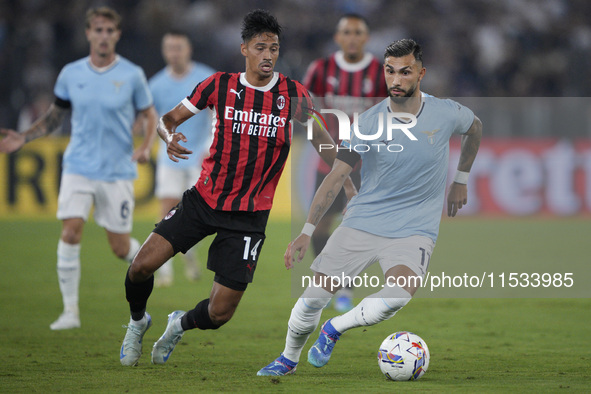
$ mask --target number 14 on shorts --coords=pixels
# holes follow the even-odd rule
[[[251,241],[251,237],[249,236],[244,236],[245,246],[243,256],[243,260],[249,261],[249,254],[253,261],[256,261],[256,257],[258,252],[258,248],[262,240],[263,239],[259,239],[257,243],[254,245],[252,249],[250,249]]]

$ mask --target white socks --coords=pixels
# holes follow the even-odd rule
[[[319,322],[323,308],[328,304],[333,295],[324,289],[309,287],[297,301],[292,310],[288,324],[288,328],[283,356],[293,362],[298,362],[303,348],[309,336],[316,328]],[[380,291],[363,299],[357,306],[348,312],[332,319],[331,324],[338,332],[343,333],[349,329],[361,326],[370,326],[390,318],[411,300],[411,295],[405,290],[399,287],[386,287]]]
[[[323,308],[328,304],[333,295],[329,292],[321,288],[308,288],[297,301],[292,310],[288,325],[285,348],[282,355],[293,362],[298,362],[303,348],[309,336],[316,328],[319,322]]]
[[[133,261],[133,259],[139,250],[141,246],[141,245],[138,240],[132,237],[130,237],[130,245],[128,253],[125,259],[130,265]]]
[[[363,299],[355,308],[344,314],[336,317],[331,320],[332,326],[341,334],[350,329],[361,326],[370,326],[393,317],[398,311],[410,301],[411,295],[405,290],[399,287],[384,287],[382,290]]]
[[[57,254],[58,259],[57,264],[57,273],[64,306],[64,312],[78,314],[79,287],[81,270],[80,267],[80,244],[73,245],[65,243],[60,239],[58,243]]]

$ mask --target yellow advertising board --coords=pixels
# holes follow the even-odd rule
[[[55,217],[61,170],[61,161],[68,142],[68,137],[47,137],[30,142],[17,152],[9,155],[0,154],[0,217],[5,218],[11,217],[44,218]],[[155,219],[159,213],[158,203],[154,196],[155,172],[155,163],[157,144],[155,144],[151,162],[144,165],[138,165],[138,178],[135,183],[136,210],[135,217],[139,219]],[[290,215],[290,160],[288,160],[274,200],[274,205],[271,216],[278,219],[288,219]]]

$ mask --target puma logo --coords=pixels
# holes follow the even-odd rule
[[[238,99],[242,99],[241,98],[240,96],[243,91],[243,90],[242,88],[239,92],[232,88],[231,87],[230,92],[236,94],[238,97]]]

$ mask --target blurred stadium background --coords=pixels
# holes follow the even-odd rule
[[[356,11],[369,19],[372,36],[368,49],[381,58],[385,46],[397,38],[412,37],[423,44],[427,71],[422,90],[439,97],[454,97],[471,108],[483,120],[485,137],[471,175],[470,202],[461,212],[467,218],[443,221],[438,246],[429,272],[478,273],[485,272],[574,272],[576,288],[560,291],[501,288],[497,293],[474,291],[443,293],[440,300],[418,299],[388,323],[351,333],[351,339],[328,369],[319,371],[304,364],[293,379],[259,380],[253,373],[284,345],[285,326],[293,301],[281,257],[290,238],[290,194],[304,202],[313,190],[302,188],[302,168],[313,168],[302,139],[294,141],[295,150],[277,196],[256,283],[247,292],[233,322],[224,327],[225,333],[200,332],[182,343],[171,370],[151,367],[145,355],[138,370],[121,369],[116,358],[124,331],[119,326],[128,318],[122,283],[125,266],[109,253],[102,230],[93,225],[85,229],[81,297],[84,329],[55,333],[46,328],[62,306],[55,279],[55,250],[60,224],[55,218],[61,156],[67,144],[68,124],[55,136],[36,140],[15,154],[0,156],[0,304],[6,317],[2,322],[0,391],[150,391],[226,390],[243,391],[328,391],[331,387],[349,392],[365,392],[389,389],[375,365],[375,348],[387,334],[403,328],[425,335],[432,352],[433,369],[421,382],[421,389],[437,391],[514,391],[516,387],[537,393],[567,388],[588,392],[589,338],[589,214],[591,210],[591,3],[586,0],[284,0],[280,1],[182,0],[1,0],[0,5],[0,127],[24,129],[51,104],[56,75],[65,64],[89,54],[84,34],[84,13],[91,6],[107,4],[123,15],[123,33],[117,52],[143,67],[148,78],[164,65],[160,52],[161,35],[172,26],[189,32],[195,45],[194,58],[222,71],[241,72],[245,63],[239,52],[241,18],[254,7],[272,10],[285,28],[277,70],[299,80],[312,60],[337,49],[331,38],[340,14]],[[156,340],[172,307],[189,306],[194,293],[206,296],[212,273],[196,285],[180,276],[174,287],[157,290],[149,305],[156,322],[145,343]],[[139,167],[134,235],[142,241],[151,229],[159,208],[152,196],[154,165]],[[240,355],[242,361],[227,369],[229,349]],[[450,158],[452,172],[459,153],[458,141],[453,141]],[[532,299],[540,297],[571,297],[563,300]],[[505,297],[500,300],[469,299],[481,297]],[[199,252],[203,262],[206,258],[205,246]]]
[[[583,0],[506,0],[502,1],[470,0],[373,1],[363,0],[322,1],[302,0],[270,1],[128,0],[124,1],[8,0],[0,3],[0,116],[2,127],[24,129],[41,114],[53,99],[52,89],[58,72],[64,64],[89,54],[84,32],[84,13],[91,6],[108,4],[123,15],[123,33],[117,52],[143,67],[148,78],[163,66],[160,50],[160,39],[166,30],[173,27],[189,31],[195,47],[194,58],[219,70],[238,72],[245,65],[239,51],[241,18],[249,10],[259,7],[273,11],[285,28],[280,60],[276,70],[300,80],[311,61],[337,49],[331,36],[339,16],[348,12],[358,12],[369,19],[372,34],[368,50],[381,57],[385,46],[397,38],[412,37],[423,44],[428,74],[421,86],[425,92],[442,97],[454,97],[474,109],[485,125],[485,140],[471,176],[471,204],[462,214],[502,214],[517,215],[546,214],[562,216],[589,213],[591,205],[590,101],[587,97],[591,89],[591,4]],[[54,215],[60,159],[66,142],[58,136],[68,136],[67,122],[56,138],[36,141],[17,154],[0,158],[0,215]],[[152,204],[153,168],[143,167],[137,184],[138,214],[157,212]],[[279,203],[277,209],[288,214],[290,205]],[[456,163],[457,145],[452,148],[451,162]],[[284,181],[281,193],[289,193]]]

